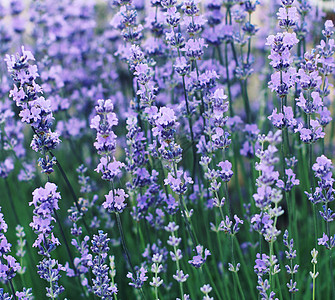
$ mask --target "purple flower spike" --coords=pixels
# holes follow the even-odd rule
[[[127,277],[127,278],[131,279],[131,283],[130,281],[129,285],[134,287],[134,288],[138,289],[142,288],[142,287],[144,283],[148,278],[146,275],[147,271],[146,268],[142,267],[137,271],[136,272],[136,278],[134,278],[134,275],[130,272],[128,272]]]
[[[22,54],[18,54],[10,56],[6,54],[6,59],[8,70],[11,74],[15,84],[10,93],[11,96],[21,110],[20,114],[21,121],[29,124],[32,126],[35,133],[31,142],[31,146],[34,151],[44,153],[55,148],[60,143],[59,134],[51,131],[52,122],[54,118],[52,114],[51,101],[46,99],[40,95],[43,91],[42,89],[35,81],[39,74],[36,65],[30,65],[29,61],[35,60],[31,52],[25,50],[23,45],[21,49]]]
[[[9,279],[10,280],[15,277],[17,271],[21,269],[20,265],[13,256],[9,255],[9,254],[11,250],[11,244],[8,242],[6,237],[4,233],[6,233],[8,227],[1,212],[1,206],[0,209],[0,280],[6,283]]]
[[[197,255],[193,256],[193,259],[188,261],[190,264],[196,268],[200,268],[205,263],[208,256],[211,255],[210,251],[207,249],[204,250],[202,245],[197,245],[195,251],[196,249]]]
[[[223,169],[220,172],[219,170],[219,175],[222,179],[225,182],[229,182],[233,175],[233,171],[231,170],[232,166],[232,164],[227,160],[223,162],[221,162],[217,165]]]
[[[163,180],[165,185],[170,185],[171,188],[175,193],[180,194],[184,194],[187,190],[187,185],[192,184],[193,184],[193,181],[191,177],[188,177],[186,173],[180,170],[179,169],[176,173],[176,177],[171,173],[168,174],[168,178]]]
[[[125,199],[129,197],[129,195],[125,193],[126,192],[122,189],[118,189],[110,191],[108,195],[105,195],[106,199],[107,200],[103,203],[103,207],[109,212],[122,212],[126,206]]]
[[[53,183],[47,182],[44,189],[43,187],[35,189],[33,193],[33,201],[28,204],[35,206],[34,213],[33,222],[30,223],[30,225],[35,231],[38,235],[38,238],[34,241],[33,247],[39,247],[39,253],[48,257],[50,256],[50,252],[55,249],[56,245],[60,244],[58,239],[54,237],[52,231],[53,227],[52,223],[55,219],[53,217],[53,211],[59,209],[58,201],[61,197],[59,192],[57,192],[57,186]]]
[[[102,230],[98,230],[98,235],[93,235],[91,250],[95,255],[91,262],[88,264],[92,267],[92,272],[95,277],[96,278],[92,279],[93,285],[92,287],[94,294],[102,299],[112,299],[113,295],[117,293],[118,290],[115,284],[110,283],[109,272],[109,268],[107,264],[106,265],[107,254],[110,249],[109,246],[110,239],[107,236]]]
[[[64,287],[58,284],[59,279],[61,278],[60,271],[65,271],[65,268],[60,264],[59,264],[57,260],[49,258],[44,258],[39,264],[37,267],[38,269],[37,273],[39,274],[41,278],[49,282],[50,286],[51,287],[46,287],[47,292],[45,296],[52,298],[56,298],[64,291]]]

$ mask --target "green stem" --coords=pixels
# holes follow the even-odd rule
[[[174,250],[174,253],[176,257],[176,265],[178,273],[180,273],[181,268],[180,270],[179,258],[178,258],[176,245],[173,246]],[[181,300],[184,300],[184,296],[183,283],[181,281],[177,281],[179,282],[179,287],[181,296]],[[171,233],[173,237],[175,237],[174,232]]]
[[[76,275],[78,275],[77,270],[74,264],[74,260],[71,252],[70,249],[69,245],[65,236],[65,234],[59,218],[57,213],[55,209],[54,208],[54,213],[56,220],[57,223],[60,229],[61,235],[63,240],[65,244],[66,250],[68,254],[70,260],[70,264],[74,271]],[[79,285],[83,293],[84,296],[85,294],[85,292],[79,277],[77,276],[75,277],[78,279]]]
[[[217,288],[211,273],[207,265],[205,263],[204,265],[205,269],[210,279],[211,285],[214,290],[215,294],[216,294],[218,299],[221,300],[223,300]]]
[[[333,272],[332,255],[332,249],[327,250],[329,251],[329,266],[330,274],[330,278],[334,278],[333,276]],[[333,281],[331,281],[331,297],[329,298],[334,299],[335,294],[334,285]],[[329,238],[330,236],[330,228],[329,223],[328,221],[326,225],[327,227],[327,234]]]
[[[241,285],[238,274],[237,272],[233,272],[235,273],[236,281],[237,282],[239,291],[242,298],[242,300],[245,300],[245,298],[243,290],[241,286]]]
[[[282,293],[280,281],[279,276],[276,276],[277,286],[278,284],[279,295],[279,299],[284,299]]]
[[[8,196],[10,204],[11,207],[15,218],[16,223],[19,224],[20,224],[20,223],[15,207],[12,195],[9,184],[8,185],[8,181],[7,178],[4,178],[6,189]]]
[[[245,255],[242,252],[240,248],[240,244],[239,243],[236,235],[234,235],[235,247],[237,249],[237,253],[239,257],[239,259],[241,263],[241,268],[243,268],[245,270],[249,270],[248,266],[245,259]],[[257,296],[254,293],[254,283],[252,277],[253,274],[254,276],[254,273],[251,274],[246,274],[247,281],[248,285],[248,289],[250,293],[251,297],[249,298],[253,299]],[[260,235],[260,254],[261,252],[261,241],[262,235]]]
[[[116,212],[115,215],[116,215],[116,219],[119,232],[121,240],[121,242],[125,256],[126,256],[127,262],[129,265],[134,275],[134,277],[136,273],[134,268],[131,262],[130,255],[127,247],[126,244],[124,235],[122,225],[120,216],[118,212]]]
[[[183,219],[184,219],[186,227],[188,232],[191,237],[194,247],[195,248],[198,244],[198,240],[193,230],[192,226],[190,222],[189,213],[183,200],[183,199],[182,195],[179,195],[179,198],[181,206]]]
[[[72,186],[67,176],[58,159],[56,159],[56,164],[65,182],[69,189],[75,204],[79,213],[81,212],[81,207],[78,201],[78,199]],[[83,216],[81,219],[85,228],[89,235],[90,233],[91,235],[91,231],[84,218]],[[48,153],[49,152],[51,156],[56,158],[56,157],[49,149]]]
[[[15,295],[15,291],[12,280],[11,278],[9,281],[9,283],[12,293],[14,300],[17,300],[16,293]]]
[[[189,107],[189,102],[186,88],[185,79],[185,75],[182,76],[183,89],[185,102],[187,114],[187,118],[188,120],[191,138],[192,147],[193,159],[193,163],[192,178],[194,178],[195,177],[196,163],[197,158],[195,142],[194,141],[193,126],[192,122],[192,118]],[[178,49],[177,47],[178,57],[181,58],[181,55],[179,47]],[[176,37],[176,32],[175,35]]]
[[[246,115],[246,121],[249,125],[251,122],[251,112],[249,100],[247,88],[247,79],[244,79],[240,81],[242,96],[243,98]]]
[[[231,248],[232,262],[234,269],[236,266],[234,254],[234,246],[233,235],[231,235]],[[237,294],[237,288],[236,283],[237,285],[238,276],[236,279],[234,275],[233,276],[233,282],[234,288],[235,298],[238,299]],[[235,273],[237,272],[232,272]]]
[[[315,281],[316,279],[314,275],[313,277],[313,294],[312,299],[315,300],[315,288],[316,290],[315,285]],[[313,274],[317,273],[315,272],[316,270],[316,264],[313,264]]]
[[[115,213],[116,216],[117,224],[120,235],[122,247],[126,257],[128,263],[135,277],[136,272],[131,262],[130,255],[127,247],[123,230],[120,216],[118,212]],[[146,299],[145,295],[142,288],[140,288],[140,291],[142,295],[143,299]]]
[[[200,93],[201,106],[200,104],[200,113],[203,119],[203,123],[205,129],[206,126],[206,123],[204,115],[205,109],[204,101],[202,91]],[[194,62],[196,70],[197,77],[197,81],[199,77],[199,71],[196,59]]]
[[[233,117],[234,115],[234,114],[231,91],[231,87],[229,73],[228,55],[228,45],[226,41],[225,46],[225,67],[226,71],[227,87],[228,92],[229,106],[230,117]]]
[[[183,86],[185,100],[187,112],[187,115],[189,126],[191,138],[192,147],[193,161],[192,177],[193,179],[195,178],[196,166],[197,158],[195,140],[194,142],[193,126],[192,121],[192,117],[190,113],[188,100],[185,82],[185,78],[186,77],[182,76]]]

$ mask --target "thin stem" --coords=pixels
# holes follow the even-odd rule
[[[203,122],[204,128],[206,127],[206,123],[205,118],[203,114],[204,114],[205,108],[203,96],[202,91],[200,91],[200,98],[201,102],[200,109],[200,113],[203,119]],[[198,67],[197,62],[198,61],[194,60],[195,68],[196,70],[197,80],[199,80],[199,71]]]
[[[221,295],[220,295],[218,290],[214,282],[214,280],[210,271],[207,265],[208,264],[204,264],[205,269],[210,279],[210,281],[214,290],[214,291],[216,294],[218,298],[218,299],[222,300],[222,299]]]
[[[71,252],[66,238],[65,235],[61,222],[55,209],[54,208],[54,213],[56,220],[57,223],[60,229],[60,232],[63,240],[65,244],[66,249],[70,260],[70,263],[72,267],[76,274],[77,274],[77,271],[74,265],[73,261],[73,257]]]
[[[231,220],[232,216],[232,205],[231,200],[228,193],[228,184],[229,183],[225,182],[225,197],[227,202],[228,200],[228,209],[229,217]]]
[[[239,176],[238,161],[237,159],[240,154],[239,155],[238,142],[238,137],[237,133],[233,133],[232,141],[233,145],[234,152],[233,159],[233,168],[234,176],[233,181],[234,179],[235,190],[237,191],[239,199],[239,202],[241,206],[241,209],[243,209],[243,205],[245,202],[245,200],[242,195],[241,186],[239,182]],[[235,136],[236,138],[236,139],[234,138]]]
[[[155,292],[155,300],[159,300],[158,295],[158,288],[156,284],[154,288]],[[155,278],[157,278],[157,271],[155,271]]]
[[[235,263],[234,250],[234,244],[233,237],[231,234],[231,248],[232,262],[234,267],[235,267]],[[236,285],[238,278],[235,278],[234,274],[233,277],[233,282],[234,288],[235,298],[238,299],[237,292],[237,287]],[[235,273],[237,272],[232,272]]]
[[[119,299],[117,297],[117,293],[113,293],[114,299],[115,300]],[[112,284],[114,285],[115,284],[114,281],[114,277],[112,277]]]
[[[188,232],[191,237],[194,247],[194,248],[198,245],[198,241],[196,236],[194,232],[193,231],[191,224],[189,220],[189,213],[183,200],[183,199],[182,195],[179,195],[180,202],[181,206],[182,215],[185,222],[186,227]]]
[[[329,266],[330,274],[330,278],[333,278],[333,273],[332,256],[332,251],[331,249],[327,251],[329,251]],[[329,298],[334,299],[335,292],[334,289],[334,284],[332,280],[331,283],[331,297]],[[328,220],[326,225],[327,229],[327,234],[329,238],[330,236],[330,228]]]
[[[310,143],[309,142],[308,147],[309,167],[309,174],[310,186],[313,190],[314,189],[314,185],[313,172],[312,168],[313,158],[313,150],[312,143]],[[311,126],[311,124],[310,126],[311,116],[310,114],[307,114],[307,125],[309,130]]]
[[[7,178],[4,178],[7,192],[8,194],[10,204],[12,208],[17,225],[21,224],[21,222],[19,220],[14,204],[14,202],[10,188]],[[31,252],[31,248],[28,247],[27,250],[28,255],[32,263],[34,260]],[[29,272],[32,277],[32,272],[30,268],[29,267]],[[22,278],[24,278],[23,275]],[[22,264],[21,265],[22,267]]]
[[[334,140],[335,132],[335,121],[333,120],[332,119],[331,126],[330,138],[329,149],[329,153],[332,153],[333,149],[333,144],[335,143],[331,142]]]
[[[251,112],[249,100],[247,89],[247,79],[245,79],[240,81],[242,96],[244,101],[244,105],[246,113],[246,122],[250,124],[251,122]]]
[[[194,138],[193,130],[192,117],[190,113],[188,99],[185,82],[185,76],[182,76],[183,87],[185,100],[187,112],[187,116],[189,124],[190,133],[191,137],[192,148],[193,160],[193,166],[192,175],[193,179],[195,177],[196,167],[197,156],[196,151],[195,145]],[[180,54],[179,55],[180,57]]]
[[[119,231],[122,245],[124,252],[126,256],[127,261],[135,277],[136,272],[131,262],[130,255],[128,249],[126,245],[125,237],[123,231],[121,220],[120,216],[118,212],[115,213],[116,216],[117,224]],[[142,288],[140,288],[140,291],[142,295],[143,299],[146,299],[145,295]]]
[[[313,276],[313,295],[312,299],[315,300],[315,288],[316,290],[315,286],[315,282],[316,278],[317,277]],[[315,272],[316,270],[316,264],[313,264],[313,274],[317,273]]]
[[[280,281],[279,276],[276,276],[276,280],[279,288],[279,299],[284,299],[282,295],[282,293]]]
[[[274,290],[273,281],[273,277],[272,273],[273,269],[272,261],[273,251],[273,242],[271,239],[270,244],[270,252],[269,254],[271,263],[269,277],[270,286],[272,290]]]
[[[245,259],[245,255],[242,252],[240,248],[240,244],[239,243],[236,235],[234,235],[235,247],[239,256],[239,259],[241,263],[241,268],[243,268],[245,270],[249,270],[248,266]],[[253,283],[254,283],[252,278],[251,278],[250,274],[248,274],[247,279],[248,287],[249,285],[250,297],[252,299],[253,299],[257,296],[254,294]],[[262,236],[263,235],[260,235],[260,240]],[[261,254],[261,251],[260,252]]]
[[[238,286],[239,291],[242,298],[242,300],[245,300],[245,298],[243,290],[241,286],[241,285],[238,274],[239,273],[235,272],[234,271],[236,279]]]
[[[293,283],[294,281],[294,275],[292,271],[293,269],[293,261],[294,260],[290,259],[291,271],[291,279]],[[292,292],[291,291],[290,296],[291,300],[293,300],[294,296],[294,293]]]
[[[247,58],[247,64],[249,65],[251,50],[251,37],[250,35],[248,42]],[[251,12],[249,12],[249,23],[251,23]]]
[[[228,92],[229,106],[230,117],[232,117],[234,116],[234,112],[232,102],[231,88],[230,81],[229,73],[228,56],[228,44],[226,41],[225,46],[225,64],[226,72],[227,88]]]
[[[187,118],[188,120],[191,138],[192,147],[193,159],[193,166],[192,175],[193,179],[195,177],[196,161],[197,160],[196,155],[196,151],[194,139],[193,129],[192,118],[189,107],[189,103],[188,98],[185,81],[185,75],[182,76],[183,89],[185,102],[187,114]],[[177,47],[178,57],[181,58],[181,55],[179,47],[178,49]],[[175,35],[176,37],[176,32]]]
[[[18,300],[17,299],[14,287],[12,281],[12,279],[10,279],[9,282],[10,286],[14,299],[14,300]]]
[[[128,249],[127,248],[124,235],[122,226],[121,219],[118,212],[115,213],[116,216],[117,224],[120,235],[122,245],[124,252],[125,256],[126,254],[127,261],[135,276],[135,270],[131,262],[131,261]]]
[[[317,230],[318,232],[317,227],[317,220],[316,216],[317,216],[316,206],[317,205],[313,204],[313,215],[314,231],[314,235],[315,247],[317,250],[318,246],[317,239],[318,235]]]
[[[56,164],[65,182],[69,189],[75,204],[79,212],[81,212],[81,207],[78,201],[78,199],[72,186],[67,176],[58,159],[56,159]],[[91,231],[84,218],[83,216],[82,219],[81,219],[86,230],[90,235],[91,233]],[[56,157],[55,156],[50,150],[48,151],[52,157]]]
[[[179,258],[178,258],[176,245],[173,245],[174,251],[174,253],[176,257],[176,265],[178,273],[180,273],[181,268],[180,270]],[[181,299],[184,300],[184,296],[183,283],[181,281],[177,281],[179,282],[179,287],[181,295]],[[171,233],[173,237],[175,237],[174,232]]]
[[[270,272],[269,276],[270,286],[273,291],[275,288],[273,280],[273,274],[272,276],[273,269],[274,263],[273,265],[272,259],[273,253],[274,241],[272,238],[269,243],[270,243],[270,251],[269,255],[271,264],[270,268]],[[276,227],[278,216],[276,215],[274,220],[273,227],[273,228],[277,228]],[[275,211],[276,211],[278,207],[278,203],[276,201],[275,206]]]
[[[15,208],[13,199],[9,184],[8,185],[8,181],[7,178],[4,178],[6,189],[8,196],[10,204],[11,207],[15,218],[16,223],[19,224],[20,224],[20,222]]]

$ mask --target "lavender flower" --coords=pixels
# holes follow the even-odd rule
[[[172,175],[172,173],[170,173],[168,174],[168,178],[164,180],[164,184],[166,185],[170,185],[171,188],[175,193],[180,194],[184,194],[187,190],[187,185],[193,183],[193,180],[189,177],[188,177],[186,173],[180,170],[179,169],[176,173],[176,176]]]
[[[296,257],[296,250],[293,249],[294,243],[293,239],[292,238],[289,242],[288,237],[288,232],[286,229],[285,232],[283,236],[283,241],[284,245],[288,250],[285,251],[286,257],[290,261],[290,265],[285,265],[288,274],[292,275],[291,276],[290,282],[286,284],[288,288],[290,293],[294,293],[299,291],[300,290],[296,287],[298,283],[293,280],[294,276],[298,271],[299,265],[295,264],[293,267],[293,261]]]
[[[34,205],[34,213],[33,222],[29,225],[38,233],[38,237],[35,242],[33,246],[38,247],[42,253],[50,253],[53,249],[55,245],[59,244],[58,239],[54,237],[52,232],[53,226],[51,224],[54,219],[52,215],[54,210],[59,210],[58,201],[61,197],[59,192],[57,192],[57,187],[54,183],[46,182],[45,187],[37,188],[33,193],[33,201],[28,204],[30,205]]]
[[[275,108],[272,113],[268,118],[276,128],[281,129],[286,127],[292,130],[296,129],[297,121],[294,117],[293,111],[291,107],[285,106],[283,106],[283,113],[277,113],[277,109]]]
[[[200,58],[204,53],[203,48],[208,46],[209,45],[205,44],[204,39],[189,39],[185,44],[184,48],[180,49],[183,51],[185,51],[185,56],[191,60],[195,60]]]
[[[315,237],[317,243],[330,257],[321,256],[320,262],[326,271],[318,274],[316,268],[317,251],[313,251],[312,287],[313,298],[333,297],[330,281],[332,269],[331,254],[335,244],[333,228],[334,213],[333,142],[335,126],[332,122],[334,73],[334,22],[327,19],[332,13],[323,9],[328,2],[316,5],[312,1],[204,0],[178,0],[34,1],[27,8],[22,0],[11,0],[0,5],[0,52],[4,55],[23,41],[30,43],[16,54],[6,56],[8,72],[1,72],[0,79],[0,176],[9,187],[7,212],[18,208],[28,184],[24,182],[33,179],[36,164],[25,149],[30,128],[33,132],[32,148],[42,154],[37,163],[49,179],[57,163],[66,182],[75,182],[83,197],[75,197],[75,189],[68,189],[77,203],[60,210],[60,186],[50,182],[35,190],[30,204],[33,208],[32,228],[36,234],[32,244],[43,257],[36,263],[27,258],[30,234],[25,235],[22,227],[17,227],[15,255],[11,255],[10,230],[0,222],[0,299],[32,299],[31,289],[21,287],[34,265],[38,265],[33,289],[38,288],[38,276],[46,280],[47,298],[61,298],[65,287],[68,298],[78,297],[78,289],[71,289],[72,285],[82,284],[81,296],[109,299],[138,297],[158,299],[170,294],[180,300],[194,299],[249,298],[272,299],[301,291],[297,273],[305,272],[295,259],[302,240],[308,248],[311,239],[303,239],[310,228],[310,221],[301,199],[301,187],[313,185],[305,194],[316,210],[316,220],[325,222]],[[116,271],[122,277],[122,261],[107,254],[121,243],[126,264],[131,269],[126,271],[128,289],[118,289]],[[60,134],[66,138],[65,149],[72,149],[68,159],[71,164],[62,168],[52,153],[60,142]],[[57,219],[69,226],[72,248],[68,247],[66,227],[59,227],[64,238],[57,258],[52,254],[61,241],[54,227]],[[239,242],[242,253],[249,259],[254,252],[254,261],[237,262],[235,252]],[[90,173],[93,169],[108,184],[105,188],[96,186]],[[92,236],[86,235],[80,221],[87,211],[88,224],[93,232]],[[285,225],[296,235],[297,219],[302,239],[289,238]],[[225,247],[215,247],[227,237],[231,242],[232,257]],[[246,279],[250,267],[258,281],[247,280],[239,285],[239,275]],[[290,216],[284,220],[277,219],[284,214],[283,197],[287,200]],[[105,232],[112,232],[117,224],[120,236],[110,240]],[[208,248],[196,237],[200,234],[213,248]],[[275,244],[282,230],[284,234],[281,246]],[[312,159],[308,167],[303,163],[305,154]],[[315,283],[318,275],[323,283],[316,291]],[[290,215],[294,209],[299,211],[298,219]],[[76,170],[72,157],[82,166]],[[280,259],[286,271],[280,273]],[[269,125],[280,130],[268,132]],[[70,260],[63,260],[66,253]]]
[[[3,214],[0,212],[0,277],[1,281],[5,282],[6,283],[14,278],[16,274],[16,272],[20,270],[21,268],[20,264],[18,263],[14,257],[9,254],[11,250],[11,245],[8,241],[5,235],[7,231],[8,227],[6,223],[5,222]],[[1,207],[0,210],[1,211]]]
[[[130,272],[128,272],[127,277],[127,278],[131,279],[131,283],[130,281],[129,285],[134,287],[137,289],[143,288],[142,287],[144,283],[148,278],[146,275],[147,271],[145,267],[144,269],[143,265],[136,273],[136,278],[134,278],[134,275]]]
[[[46,287],[47,292],[46,296],[53,299],[57,298],[64,290],[64,287],[58,284],[58,282],[61,276],[59,271],[65,271],[65,268],[60,264],[59,264],[57,260],[49,258],[44,258],[37,266],[38,271],[36,272],[41,276],[39,277],[49,282],[50,286],[51,287]]]
[[[223,162],[221,162],[217,165],[223,169],[220,172],[219,170],[219,175],[224,182],[226,182],[230,181],[230,180],[233,175],[233,171],[231,170],[232,166],[232,164],[227,160]]]
[[[158,297],[158,287],[160,287],[163,283],[163,279],[162,279],[157,275],[162,272],[163,268],[163,265],[161,264],[163,257],[163,255],[161,254],[154,254],[152,259],[153,263],[151,267],[151,271],[154,275],[151,282],[150,281],[150,285],[154,287],[155,291],[155,295],[157,299]]]
[[[24,229],[22,226],[18,225],[16,227],[16,235],[18,239],[17,242],[17,250],[16,255],[20,260],[20,264],[21,266],[19,270],[18,271],[19,274],[22,275],[26,272],[26,266],[23,266],[23,260],[26,253],[25,246],[26,248],[26,242]]]
[[[94,145],[100,155],[107,156],[114,152],[116,146],[115,141],[116,136],[112,130],[112,127],[118,124],[118,120],[116,116],[113,112],[113,105],[111,99],[105,100],[100,99],[98,102],[98,106],[95,107],[97,114],[91,121],[90,127],[97,130],[97,136],[96,141]]]
[[[320,124],[318,120],[311,120],[310,123],[310,129],[303,127],[303,123],[299,123],[297,129],[296,127],[295,132],[299,132],[300,134],[300,139],[305,143],[309,144],[314,143],[325,136],[325,131],[324,133],[322,127]]]
[[[94,254],[94,256],[90,265],[92,269],[92,272],[95,277],[92,281],[93,283],[92,289],[95,295],[103,299],[111,299],[113,294],[116,294],[118,290],[115,284],[111,283],[108,275],[109,273],[109,268],[107,264],[106,265],[107,254],[110,249],[108,245],[110,240],[105,233],[101,230],[99,230],[98,235],[93,235],[91,250]]]
[[[186,281],[189,276],[188,274],[184,274],[183,270],[178,271],[177,269],[175,276],[174,274],[173,277],[177,282],[178,282],[182,283]]]
[[[223,231],[227,234],[228,234],[232,236],[236,235],[240,229],[239,224],[243,224],[244,222],[236,215],[234,215],[234,217],[235,223],[233,227],[233,221],[230,221],[228,216],[226,216],[225,220],[222,220],[218,228],[219,231]]]
[[[335,215],[332,209],[328,206],[330,202],[334,201],[334,191],[333,186],[334,180],[332,172],[333,166],[332,161],[323,155],[316,159],[316,163],[312,165],[312,169],[315,173],[315,177],[319,179],[318,185],[315,189],[315,191],[311,190],[311,193],[305,192],[311,202],[314,204],[321,202],[324,204],[322,206],[323,210],[319,212],[322,218],[327,224],[327,233],[323,233],[322,238],[318,238],[318,244],[324,246],[328,249],[332,249],[335,245],[335,237],[331,236],[329,224],[334,220]]]
[[[106,197],[106,201],[103,203],[103,207],[109,212],[122,212],[126,205],[125,202],[125,198],[129,197],[130,196],[126,194],[123,189],[118,189],[108,192],[110,193],[104,197]]]
[[[204,294],[205,294],[203,298],[203,300],[211,300],[215,299],[213,297],[209,297],[208,293],[209,294],[212,290],[212,287],[208,284],[206,284],[200,288],[201,292]]]
[[[211,255],[210,251],[207,249],[203,249],[204,247],[200,245],[199,244],[196,248],[197,255],[193,256],[193,259],[188,261],[190,262],[189,263],[196,268],[201,268],[204,263],[205,263],[208,256]]]
[[[12,158],[6,158],[4,162],[0,162],[0,177],[5,178],[7,178],[9,174],[14,168],[14,166]]]
[[[32,149],[42,153],[54,149],[60,142],[58,133],[51,131],[52,122],[53,118],[50,100],[47,100],[38,94],[42,93],[42,88],[34,80],[39,76],[36,65],[30,65],[28,62],[35,59],[30,51],[26,51],[22,45],[21,52],[23,53],[10,56],[7,54],[6,59],[8,70],[11,74],[15,84],[10,93],[11,96],[21,110],[20,114],[22,121],[31,124],[35,133],[31,145]]]
[[[290,190],[294,187],[293,186],[301,184],[299,179],[296,179],[296,175],[293,171],[292,169],[285,169],[286,180],[286,184],[284,184],[284,181],[280,179],[277,181],[276,186],[280,188],[287,192],[292,191]]]
[[[80,257],[78,257],[74,258],[74,265],[76,269],[76,271],[80,274],[86,274],[89,270],[89,269],[92,265],[92,256],[89,252],[89,244],[88,246],[89,237],[85,236],[80,244],[76,238],[72,239],[71,243],[78,251],[80,255]],[[76,236],[75,231],[74,233],[72,229],[71,233]],[[84,286],[88,284],[83,284]]]

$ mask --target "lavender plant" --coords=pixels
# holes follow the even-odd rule
[[[260,1],[254,0],[184,0],[180,2],[173,0],[89,0],[35,1],[11,0],[0,4],[0,176],[1,201],[0,226],[0,299],[153,299],[157,300],[182,299],[333,299],[335,295],[333,261],[334,237],[334,153],[335,131],[334,112],[335,54],[334,31],[335,10],[323,1],[293,0]]]

